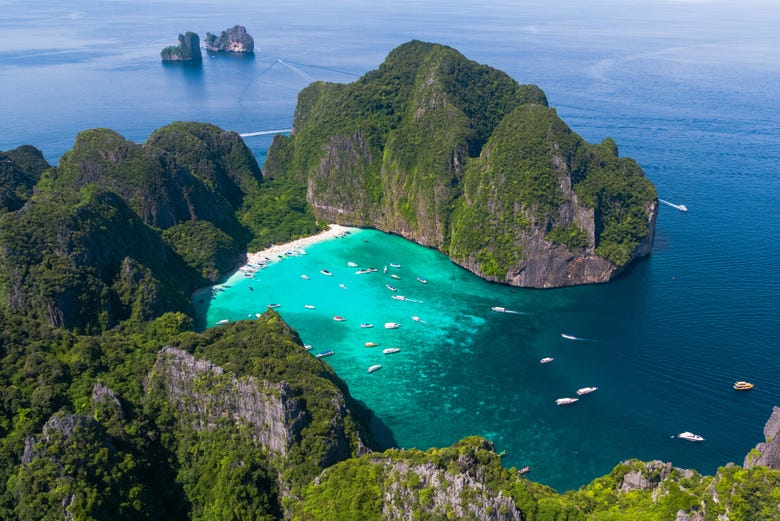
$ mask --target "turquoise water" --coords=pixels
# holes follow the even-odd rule
[[[307,256],[288,259],[260,272],[255,280],[238,279],[201,313],[211,322],[251,317],[272,302],[315,351],[335,350],[326,360],[350,386],[352,394],[376,412],[375,429],[386,443],[421,448],[446,445],[466,435],[481,434],[493,440],[511,466],[531,465],[533,479],[564,489],[578,486],[606,472],[624,458],[661,459],[709,473],[728,461],[738,461],[759,440],[772,406],[779,403],[780,300],[780,61],[780,10],[769,2],[669,2],[662,5],[599,0],[582,5],[559,0],[519,2],[344,2],[224,3],[208,0],[71,2],[4,0],[0,27],[6,38],[0,56],[0,150],[33,143],[54,163],[71,146],[78,131],[102,125],[140,143],[156,128],[176,120],[204,120],[241,133],[290,128],[298,91],[313,80],[348,82],[377,66],[392,48],[413,38],[449,44],[476,61],[502,69],[521,82],[539,84],[560,116],[590,143],[614,137],[622,155],[636,158],[665,200],[688,205],[688,213],[661,206],[653,255],[609,285],[543,291],[514,289],[482,282],[434,252],[369,230],[307,248]],[[184,31],[215,32],[240,23],[255,37],[256,55],[251,59],[209,58],[199,67],[162,66],[158,52]],[[398,292],[419,302],[391,300],[382,266],[400,262]],[[554,400],[586,385],[600,388],[571,407],[556,407]],[[261,163],[273,136],[259,135],[245,138]],[[700,445],[668,437],[686,429],[708,438]],[[739,378],[757,383],[752,392],[736,394],[729,385]],[[356,276],[348,261],[379,267],[380,273]],[[496,304],[525,314],[494,313]],[[403,324],[395,331],[380,327],[387,320]],[[384,347],[400,347],[398,354],[382,355]],[[383,369],[369,375],[367,368],[377,362]],[[374,322],[374,329],[360,330],[362,321]],[[538,364],[544,356],[556,357],[551,364]],[[420,274],[430,282],[424,286],[413,279]],[[561,332],[588,340],[569,341]]]

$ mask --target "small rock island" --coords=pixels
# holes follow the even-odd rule
[[[184,34],[179,34],[178,39],[180,45],[174,46],[168,46],[161,51],[161,57],[163,62],[202,62],[202,55],[200,47],[200,40],[198,34],[191,32],[187,32]]]
[[[206,33],[205,44],[206,50],[212,52],[223,52],[251,54],[254,50],[254,41],[252,36],[247,33],[245,27],[238,25],[221,32],[220,36],[210,33]]]

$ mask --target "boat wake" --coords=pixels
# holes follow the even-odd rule
[[[249,137],[264,135],[281,134],[290,133],[292,129],[290,128],[286,128],[288,129],[267,130],[258,131],[245,133],[238,133],[242,138]]]
[[[564,333],[561,333],[561,337],[565,339],[573,341],[590,342],[602,342],[599,340],[595,339],[583,338]]]
[[[669,202],[659,198],[659,202],[660,202],[667,205],[677,209],[681,211],[685,212],[688,210],[686,206],[681,204],[680,205]]]

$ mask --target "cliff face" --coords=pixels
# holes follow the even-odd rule
[[[178,38],[179,44],[176,46],[171,46],[164,48],[161,52],[161,59],[165,62],[193,62],[198,63],[202,61],[202,55],[200,47],[200,40],[198,34],[191,32],[187,32],[184,34],[179,34]]]
[[[300,93],[291,136],[273,141],[264,175],[276,178],[283,176],[306,180],[307,198],[319,219],[348,225],[367,226],[398,234],[423,245],[438,248],[459,264],[487,279],[519,286],[550,287],[609,281],[634,259],[648,254],[652,246],[657,205],[655,191],[636,163],[619,157],[613,141],[591,146],[575,134],[548,108],[545,94],[535,86],[520,85],[500,71],[469,61],[451,48],[412,41],[393,50],[377,70],[348,85],[314,83]]]
[[[33,187],[39,180],[43,172],[51,167],[44,159],[41,151],[29,145],[25,145],[10,151],[0,153],[0,213],[18,210],[31,197]]]
[[[758,466],[763,466],[774,469],[780,469],[780,436],[780,407],[775,406],[769,419],[765,425],[763,433],[766,442],[759,443],[745,458],[743,464],[743,468],[752,468]]]
[[[237,25],[226,30],[222,31],[219,37],[211,33],[207,33],[204,43],[207,51],[216,52],[253,53],[254,49],[254,41],[252,36],[247,33],[246,29],[243,26]]]

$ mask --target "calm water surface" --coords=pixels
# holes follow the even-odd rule
[[[777,274],[780,251],[780,79],[778,11],[770,2],[730,3],[660,2],[649,5],[601,1],[580,5],[564,2],[397,2],[381,7],[369,2],[218,3],[210,0],[186,2],[0,2],[4,47],[0,54],[0,151],[32,143],[54,164],[85,128],[109,127],[140,143],[155,129],[176,120],[206,121],[242,133],[290,128],[298,91],[313,80],[349,82],[377,66],[392,48],[413,38],[449,44],[470,58],[503,70],[521,82],[540,85],[564,121],[591,143],[613,136],[623,155],[636,158],[665,200],[688,205],[688,213],[661,206],[653,255],[610,285],[543,291],[515,289],[484,283],[434,252],[370,230],[310,247],[306,256],[287,259],[259,273],[254,280],[238,279],[199,312],[203,323],[247,317],[273,302],[314,350],[333,349],[337,354],[326,359],[348,383],[353,394],[376,412],[376,429],[387,443],[420,448],[445,445],[471,433],[490,437],[512,466],[532,465],[532,478],[560,489],[575,488],[606,472],[624,458],[661,459],[709,473],[728,461],[739,461],[761,437],[762,426],[780,395],[777,377],[780,289]],[[256,53],[251,58],[207,57],[201,67],[163,66],[158,52],[184,31],[215,32],[239,23],[255,37]],[[584,386],[600,388],[571,407],[555,407],[554,400]],[[257,135],[245,139],[262,163],[272,135]],[[708,441],[695,445],[668,437],[685,429],[704,435]],[[357,277],[347,261],[380,267],[379,273]],[[729,387],[735,379],[750,379],[757,389],[737,394]],[[401,263],[395,280],[380,271],[391,262]],[[391,300],[387,282],[410,300]],[[497,304],[519,313],[495,313],[489,309]],[[395,331],[380,327],[387,320],[403,324]],[[381,355],[384,347],[400,347],[399,354]],[[366,373],[374,362],[384,365],[380,372]],[[362,321],[374,322],[373,330],[358,328]],[[544,355],[556,358],[551,364],[538,364]],[[331,319],[336,313],[348,319],[340,324]],[[584,340],[566,340],[561,332]]]

